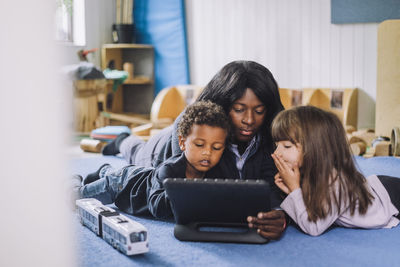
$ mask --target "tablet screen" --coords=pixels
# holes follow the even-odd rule
[[[172,210],[177,224],[186,224],[194,222],[221,223],[246,223],[247,216],[254,216],[261,211],[265,212],[270,210],[270,188],[269,183],[263,180],[246,180],[224,179],[206,179],[167,178],[163,183],[168,197],[171,203]]]

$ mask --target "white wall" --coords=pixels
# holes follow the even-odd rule
[[[93,63],[100,68],[101,64],[101,48],[103,44],[112,43],[112,24],[115,23],[115,0],[83,0],[85,1],[86,41],[86,46],[70,46],[72,45],[63,46],[64,53],[66,56],[66,64],[75,64],[79,62],[77,52],[81,49],[86,49],[99,48],[95,53],[88,56],[89,61]]]
[[[358,128],[374,128],[375,119],[377,37],[377,23],[336,25],[330,23],[330,0],[186,0],[186,12],[191,80],[194,84],[205,85],[220,68],[227,63],[234,60],[244,59],[257,61],[269,68],[282,88],[293,88],[318,87],[333,88],[356,87],[360,89],[359,95]]]
[[[2,38],[0,45],[0,56],[2,63],[0,67],[0,86],[1,93],[0,104],[1,128],[0,135],[1,145],[0,202],[1,209],[0,232],[0,266],[52,266],[67,267],[74,266],[75,262],[73,244],[71,209],[67,197],[64,183],[67,178],[67,161],[64,154],[70,133],[66,124],[67,116],[70,112],[67,108],[70,99],[57,77],[57,71],[60,67],[60,51],[56,50],[54,39],[54,20],[55,0],[50,0],[0,1],[0,34]]]

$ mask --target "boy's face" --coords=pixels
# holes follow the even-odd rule
[[[188,178],[202,178],[205,172],[206,172],[218,163],[224,150],[227,134],[226,130],[219,127],[215,127],[204,125],[193,124],[191,131],[186,138],[179,136],[179,142],[181,150],[184,151],[188,164],[186,173]],[[193,177],[188,177],[188,172],[195,176]]]

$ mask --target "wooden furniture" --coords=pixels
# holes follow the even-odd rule
[[[400,127],[400,20],[388,20],[379,24],[378,31],[377,71],[377,83],[375,127],[376,134],[389,137],[391,136],[391,132],[394,127]]]
[[[98,104],[102,100],[98,97],[105,92],[107,85],[107,81],[104,79],[97,79],[95,80],[76,80],[74,83],[74,125],[75,131],[85,133],[89,132],[97,127],[97,120],[99,115],[99,111]]]
[[[322,109],[330,111],[337,115],[342,122],[344,126],[352,126],[357,130],[358,101],[357,88],[334,89],[328,88],[305,88],[297,90],[282,88],[279,89],[282,105],[287,109],[297,105],[310,105],[318,107]]]
[[[116,121],[120,124],[123,123],[131,127],[132,133],[142,137],[143,139],[147,139],[161,129],[173,123],[174,121],[187,105],[193,102],[201,91],[202,87],[194,85],[179,85],[165,88],[158,93],[151,106],[150,118],[148,119],[137,116],[132,116],[110,112],[102,112],[100,118],[101,126],[110,125],[112,121]]]
[[[164,89],[159,92],[153,103],[151,108],[150,119],[153,123],[157,123],[159,121],[163,119],[167,119],[171,125],[175,119],[183,110],[185,108],[186,104],[185,100],[182,95],[176,87],[170,87]]]
[[[115,93],[112,89],[113,81],[109,81],[108,85],[106,105],[105,110],[116,113],[144,114],[149,115],[154,98],[154,50],[152,46],[139,44],[106,44],[102,46],[102,69],[107,68],[113,61],[114,68],[118,70],[123,70],[125,65],[125,70],[129,71],[128,77],[123,84],[119,86]]]
[[[312,105],[330,111],[338,116],[339,118],[345,126],[352,126],[357,130],[358,101],[357,88],[335,89],[321,88],[316,90],[314,89],[304,89],[303,103],[306,105]]]

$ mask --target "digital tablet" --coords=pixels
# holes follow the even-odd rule
[[[257,234],[255,230],[247,228],[247,216],[256,216],[259,211],[265,212],[270,210],[270,188],[269,183],[263,180],[207,179],[168,178],[163,181],[167,196],[169,198],[176,223],[174,231],[175,236],[180,240],[191,241],[209,241],[232,242],[257,243],[265,243],[268,241]],[[204,231],[201,229],[216,227],[211,231]],[[223,227],[223,231],[217,230]]]

